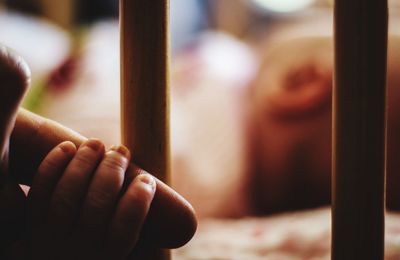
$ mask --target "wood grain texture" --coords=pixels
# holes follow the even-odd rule
[[[145,170],[151,173],[161,180],[168,183],[170,166],[169,129],[169,79],[168,75],[169,67],[168,15],[169,11],[169,0],[120,0],[121,54],[121,96],[122,142],[131,150],[133,157],[133,162]],[[137,251],[136,259],[169,259],[169,252],[159,249],[146,248]]]
[[[332,191],[333,207],[332,260],[338,260],[371,259],[375,260],[384,259],[384,222],[385,162],[386,82],[387,39],[388,7],[387,0],[335,0],[335,84],[333,98],[333,185]]]

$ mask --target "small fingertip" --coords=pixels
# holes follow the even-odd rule
[[[145,174],[141,174],[136,177],[137,181],[138,181],[143,184],[147,187],[153,192],[155,192],[156,186],[156,182],[154,177],[147,173],[143,173]]]
[[[99,139],[91,138],[82,144],[82,147],[88,147],[95,151],[105,150],[104,149],[104,144]]]
[[[76,150],[76,148],[75,144],[70,141],[66,141],[62,143],[61,143],[58,147],[65,153],[70,155],[75,154]]]
[[[114,151],[118,153],[127,158],[131,157],[130,156],[130,151],[125,146],[121,145],[115,146],[117,145],[114,145],[109,148],[111,149],[109,150]]]

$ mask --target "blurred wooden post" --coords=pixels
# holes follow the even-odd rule
[[[170,169],[169,142],[169,91],[168,86],[169,78],[168,74],[169,68],[169,49],[168,30],[169,0],[120,0],[121,81],[122,135],[123,142],[133,153],[133,162],[163,181],[168,182]],[[169,251],[152,248],[145,248],[137,251],[134,259],[169,259]]]
[[[68,29],[72,28],[75,22],[76,1],[74,0],[34,0],[39,2],[44,15],[49,19]]]
[[[247,5],[246,1],[238,0],[220,0],[216,1],[210,1],[212,8],[214,26],[215,26],[217,30],[225,31],[229,33],[238,37],[243,37],[246,32],[246,30],[250,25],[251,17],[251,13]]]
[[[385,162],[385,141],[386,77],[388,0],[335,0],[335,84],[333,102],[334,109],[333,116],[334,133],[333,138],[333,191],[332,195],[333,203],[332,260],[350,260],[359,259],[384,260],[384,254]]]

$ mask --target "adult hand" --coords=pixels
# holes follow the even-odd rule
[[[10,136],[13,129],[17,114],[18,108],[23,97],[28,87],[30,79],[30,72],[26,63],[17,55],[7,48],[0,46],[0,140],[0,226],[1,230],[0,235],[0,258],[4,258],[7,250],[17,246],[16,243],[24,229],[25,206],[26,202],[25,196],[18,184],[9,171],[9,148]]]
[[[78,147],[84,142],[86,138],[59,124],[19,108],[22,99],[29,85],[30,79],[30,73],[27,65],[20,57],[4,47],[0,47],[0,149],[1,153],[0,165],[1,169],[0,176],[1,191],[0,196],[0,208],[2,213],[0,218],[1,238],[1,246],[11,242],[12,238],[16,236],[18,228],[23,230],[26,197],[17,184],[21,183],[30,185],[40,163],[51,149],[63,141],[71,141]],[[143,230],[141,240],[154,246],[171,248],[183,245],[192,237],[197,227],[197,223],[194,211],[190,204],[177,193],[160,181],[156,179],[157,185],[155,197]],[[128,183],[144,170],[132,165],[128,171]],[[5,232],[7,228],[11,232]]]

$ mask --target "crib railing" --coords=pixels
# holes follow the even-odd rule
[[[333,104],[333,179],[332,238],[332,259],[336,260],[357,259],[384,259],[385,168],[386,96],[386,75],[388,24],[388,0],[335,0],[335,58]]]
[[[151,173],[164,182],[168,183],[170,168],[169,121],[169,52],[168,29],[169,0],[120,0],[121,72],[121,99],[122,141],[133,153],[132,159],[138,166]],[[169,251],[155,248],[139,248],[135,253],[134,259],[170,259]]]
[[[333,201],[332,214],[332,260],[370,259],[375,260],[384,259],[385,162],[386,104],[386,80],[388,0],[335,0],[335,61],[333,105],[333,178],[332,197]],[[167,181],[169,174],[169,148],[168,115],[169,111],[168,90],[168,0],[120,0],[121,49],[122,123],[123,142],[134,152],[134,160],[138,165],[155,174],[162,180]],[[170,259],[169,253],[164,250],[147,248],[138,254],[138,259]]]

